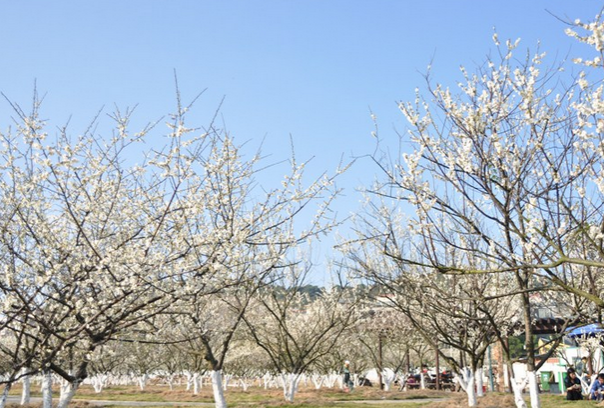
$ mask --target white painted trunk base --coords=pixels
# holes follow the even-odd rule
[[[199,383],[200,383],[199,379],[199,375],[198,373],[194,373],[192,379],[193,389],[193,393],[194,395],[198,395],[200,390]]]
[[[22,384],[21,403],[21,405],[25,405],[30,403],[31,395],[31,379],[29,375],[25,375],[21,380]],[[29,371],[29,369],[25,368],[22,371],[22,373]]]
[[[214,398],[216,408],[226,408],[227,406],[223,388],[222,383],[222,373],[220,369],[216,371],[212,371],[211,374],[212,385]]]
[[[41,386],[42,394],[42,408],[52,408],[52,374],[50,370],[45,370],[43,373],[43,377]]]
[[[389,391],[391,390],[391,386],[394,381],[396,378],[396,374],[393,372],[384,370],[382,373],[382,380],[384,384],[384,391],[388,392]]]
[[[537,381],[536,373],[531,371],[527,371],[528,382],[531,404],[531,408],[540,408],[540,404],[539,387]]]
[[[458,382],[462,388],[466,392],[468,400],[468,406],[473,407],[477,405],[476,387],[475,380],[475,373],[468,368],[462,369],[460,374],[456,374]]]
[[[527,408],[526,402],[524,400],[522,392],[527,383],[527,378],[520,382],[517,382],[512,372],[511,380],[511,384],[513,389],[514,396],[514,400],[517,408]],[[508,370],[507,365],[504,369],[504,373],[507,374]]]
[[[65,385],[62,385],[61,390],[60,398],[58,403],[57,408],[67,408],[69,404],[75,395],[76,392],[79,387],[79,381],[74,383],[69,383]]]
[[[1,397],[0,398],[0,408],[5,408],[7,400],[11,386],[11,383],[6,383],[8,384],[5,384],[4,390]]]
[[[148,374],[146,373],[141,376],[138,377],[138,381],[140,390],[143,391],[144,391],[148,380]]]
[[[321,388],[325,380],[325,376],[316,374],[312,374],[311,379],[313,383],[316,390],[322,389]]]
[[[281,376],[285,400],[289,402],[293,402],[301,378],[300,374],[287,374],[283,373]]]
[[[483,369],[482,368],[478,368],[476,371],[475,376],[476,389],[477,397],[483,397],[484,395],[483,371]]]

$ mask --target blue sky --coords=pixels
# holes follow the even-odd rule
[[[603,6],[602,2],[581,0],[454,1],[450,0],[280,0],[175,0],[33,1],[0,1],[0,91],[12,100],[27,107],[36,80],[39,92],[46,94],[43,115],[58,127],[71,118],[72,132],[80,132],[100,108],[138,106],[136,117],[141,123],[154,120],[174,110],[174,70],[185,100],[208,88],[195,110],[195,122],[202,123],[212,114],[224,96],[225,101],[221,110],[223,123],[238,140],[257,146],[264,140],[264,151],[275,161],[289,157],[289,139],[292,135],[299,159],[313,157],[313,171],[334,170],[341,157],[361,156],[373,152],[371,109],[377,117],[383,142],[395,146],[396,130],[403,133],[406,127],[395,102],[414,98],[414,87],[422,87],[425,68],[432,61],[434,80],[453,86],[459,78],[459,65],[470,67],[481,62],[491,49],[494,26],[502,39],[521,37],[521,48],[533,48],[538,40],[551,59],[579,55],[584,49],[565,36],[563,23],[552,17],[591,20]],[[368,161],[360,160],[339,183],[348,192],[335,208],[343,215],[356,211],[360,198],[354,188],[370,182],[376,172]],[[9,105],[0,102],[0,129],[9,125]],[[331,252],[327,244],[316,256],[329,256]]]

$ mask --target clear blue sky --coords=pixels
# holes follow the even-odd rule
[[[404,122],[395,102],[412,99],[414,87],[424,85],[421,74],[432,59],[434,79],[452,86],[459,77],[458,66],[479,64],[492,47],[493,26],[502,39],[522,37],[521,47],[533,48],[538,40],[553,60],[582,50],[563,34],[565,26],[549,13],[568,19],[592,19],[604,5],[599,1],[571,0],[397,0],[199,0],[7,1],[0,2],[0,90],[16,103],[29,104],[35,79],[39,91],[46,94],[43,114],[56,126],[64,124],[71,115],[74,133],[80,131],[102,106],[109,113],[115,104],[121,108],[138,104],[136,117],[142,122],[151,121],[174,110],[174,69],[185,100],[208,87],[197,108],[199,122],[210,115],[225,96],[222,115],[227,128],[241,141],[249,141],[256,146],[265,138],[264,150],[276,160],[289,157],[289,136],[293,136],[299,158],[314,157],[314,171],[333,170],[342,155],[346,158],[371,153],[374,146],[369,108],[377,115],[382,139],[397,138],[393,129],[404,131]],[[348,192],[337,208],[344,216],[356,210],[360,199],[353,188],[371,181],[375,169],[362,160],[339,182]],[[8,126],[9,105],[0,102],[0,129]],[[329,247],[321,249],[320,256],[330,255]]]

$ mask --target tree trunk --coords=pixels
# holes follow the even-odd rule
[[[228,384],[232,377],[232,375],[228,374],[230,375],[224,375],[223,378],[223,387],[224,391],[227,391],[228,387]]]
[[[0,408],[4,408],[6,405],[7,400],[12,383],[9,382],[5,384],[4,390],[1,397],[0,398]]]
[[[215,404],[215,408],[226,408],[227,406],[223,388],[222,383],[222,374],[221,370],[217,370],[211,372],[212,385]]]
[[[52,408],[52,374],[50,369],[43,370],[42,389],[42,408]]]
[[[25,405],[30,403],[31,391],[31,376],[29,375],[24,375],[21,380],[22,384],[22,386],[21,405]],[[23,368],[22,373],[26,373],[29,369],[27,368]]]
[[[518,384],[515,379],[513,370],[510,375],[511,385],[514,396],[515,403],[517,408],[527,408],[526,404],[523,397],[522,392],[526,384],[526,378],[522,383]]]
[[[435,390],[439,391],[441,387],[440,380],[440,362],[439,358],[440,358],[438,349],[439,348],[435,347],[435,374],[436,372],[435,381]]]
[[[194,373],[191,382],[192,380],[193,388],[193,393],[194,395],[198,395],[199,393],[199,373]]]
[[[531,401],[531,408],[540,408],[539,390],[535,374],[535,350],[533,341],[531,315],[531,308],[527,295],[523,295],[526,297],[524,306],[525,330],[526,339],[525,342],[525,348],[527,355],[527,373],[530,397]]]
[[[378,363],[377,372],[379,385],[379,389],[383,389],[383,380],[382,376],[383,366],[383,353],[382,349],[383,337],[381,331],[378,336]]]
[[[73,398],[76,392],[79,387],[80,381],[76,381],[74,382],[70,382],[61,387],[61,393],[60,397],[59,402],[56,408],[67,408],[69,404]]]
[[[301,378],[301,374],[282,374],[281,376],[283,383],[284,397],[286,401],[290,402],[294,401],[295,394],[297,391],[298,385]]]
[[[316,390],[317,390],[321,389],[322,385],[325,380],[325,376],[323,375],[313,374],[311,377],[311,379],[313,383]]]
[[[382,378],[384,385],[384,391],[390,391],[391,387],[391,385],[394,381],[396,378],[396,376],[393,372],[393,375],[389,375],[386,371],[382,374]]]
[[[186,391],[189,391],[191,388],[192,381],[193,375],[189,372],[187,371],[185,374],[187,379],[186,386]]]
[[[91,380],[95,393],[101,393],[105,386],[108,380],[109,376],[106,374],[96,374]]]
[[[262,377],[263,380],[264,388],[266,391],[269,387],[269,382],[271,381],[272,377],[268,372]]]
[[[149,374],[145,373],[144,374],[138,377],[138,381],[140,390],[143,391],[145,390],[146,384],[148,379],[148,375]]]
[[[406,373],[408,374],[399,375],[398,379],[399,381],[399,391],[408,391],[407,382],[410,376],[410,374]]]
[[[341,375],[335,373],[331,373],[324,377],[324,381],[327,388],[333,389],[338,381],[342,382],[343,379]]]
[[[479,368],[476,370],[475,379],[477,393],[477,397],[482,397],[484,396],[483,379],[483,368]]]
[[[456,373],[460,386],[463,388],[467,395],[468,401],[468,406],[472,407],[477,405],[476,390],[475,377],[475,373],[467,367],[463,369],[462,368],[461,373]]]
[[[530,396],[531,404],[531,408],[540,408],[540,401],[539,388],[535,371],[527,371],[528,381]]]

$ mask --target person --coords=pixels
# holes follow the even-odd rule
[[[602,401],[604,400],[604,373],[600,373],[594,381],[590,389],[590,398],[591,400]]]
[[[343,381],[345,389],[346,390],[352,391],[354,385],[351,379],[350,366],[350,361],[346,360],[344,363],[343,372],[344,378],[343,376]]]
[[[566,391],[566,400],[583,400],[581,389],[581,383],[579,378],[573,368],[569,368],[567,371],[567,375],[564,379],[564,383]]]

